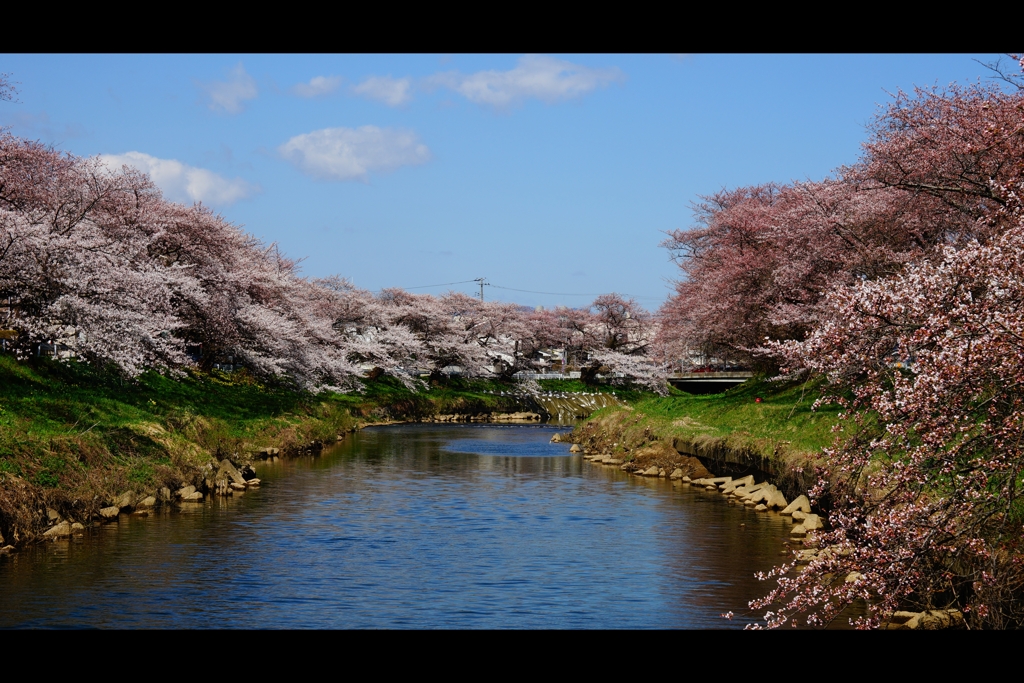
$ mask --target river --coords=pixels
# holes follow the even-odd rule
[[[593,465],[568,452],[569,444],[549,443],[551,435],[567,428],[547,425],[414,425],[367,428],[321,455],[257,466],[262,488],[144,517],[123,515],[117,523],[98,527],[75,539],[31,547],[0,560],[0,627],[19,628],[737,628],[753,620],[746,603],[768,589],[753,576],[777,564],[790,527],[779,515],[728,504],[720,494],[667,481],[629,476],[617,468]]]

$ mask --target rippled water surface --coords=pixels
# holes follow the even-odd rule
[[[125,516],[78,539],[30,548],[0,561],[0,627],[341,628],[733,628],[747,623],[742,615],[728,622],[719,614],[745,611],[747,601],[767,590],[752,574],[776,564],[789,528],[781,517],[727,504],[721,495],[665,481],[629,477],[616,468],[592,465],[568,453],[568,444],[548,443],[557,427],[489,425],[408,425],[365,429],[323,456],[260,466],[261,490],[148,517]]]

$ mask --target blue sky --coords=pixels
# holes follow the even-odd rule
[[[987,80],[994,55],[585,55],[212,55],[3,55],[0,68],[18,82],[18,102],[0,102],[0,127],[81,156],[101,155],[110,165],[128,163],[149,171],[171,200],[206,202],[229,220],[302,261],[303,272],[311,276],[342,275],[363,288],[414,287],[487,277],[486,297],[532,305],[586,305],[597,293],[617,291],[655,309],[667,295],[678,270],[660,244],[666,231],[691,225],[690,203],[721,188],[764,182],[819,179],[858,158],[868,122],[897,89]],[[418,292],[476,291],[474,283],[414,290]]]

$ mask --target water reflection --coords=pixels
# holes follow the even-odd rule
[[[742,615],[748,600],[766,590],[752,575],[774,565],[789,529],[778,516],[727,505],[720,495],[659,480],[629,477],[616,468],[594,466],[568,453],[568,444],[549,444],[550,437],[564,426],[406,425],[364,430],[321,457],[262,465],[262,489],[148,517],[123,516],[118,523],[92,530],[87,537],[31,549],[0,562],[0,626],[329,628],[368,627],[484,628],[727,628],[745,624],[744,616],[729,623],[718,616],[730,610]]]

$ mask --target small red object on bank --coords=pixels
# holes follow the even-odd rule
[[[762,402],[762,398],[760,397],[756,397],[755,400],[756,403],[760,403]]]

